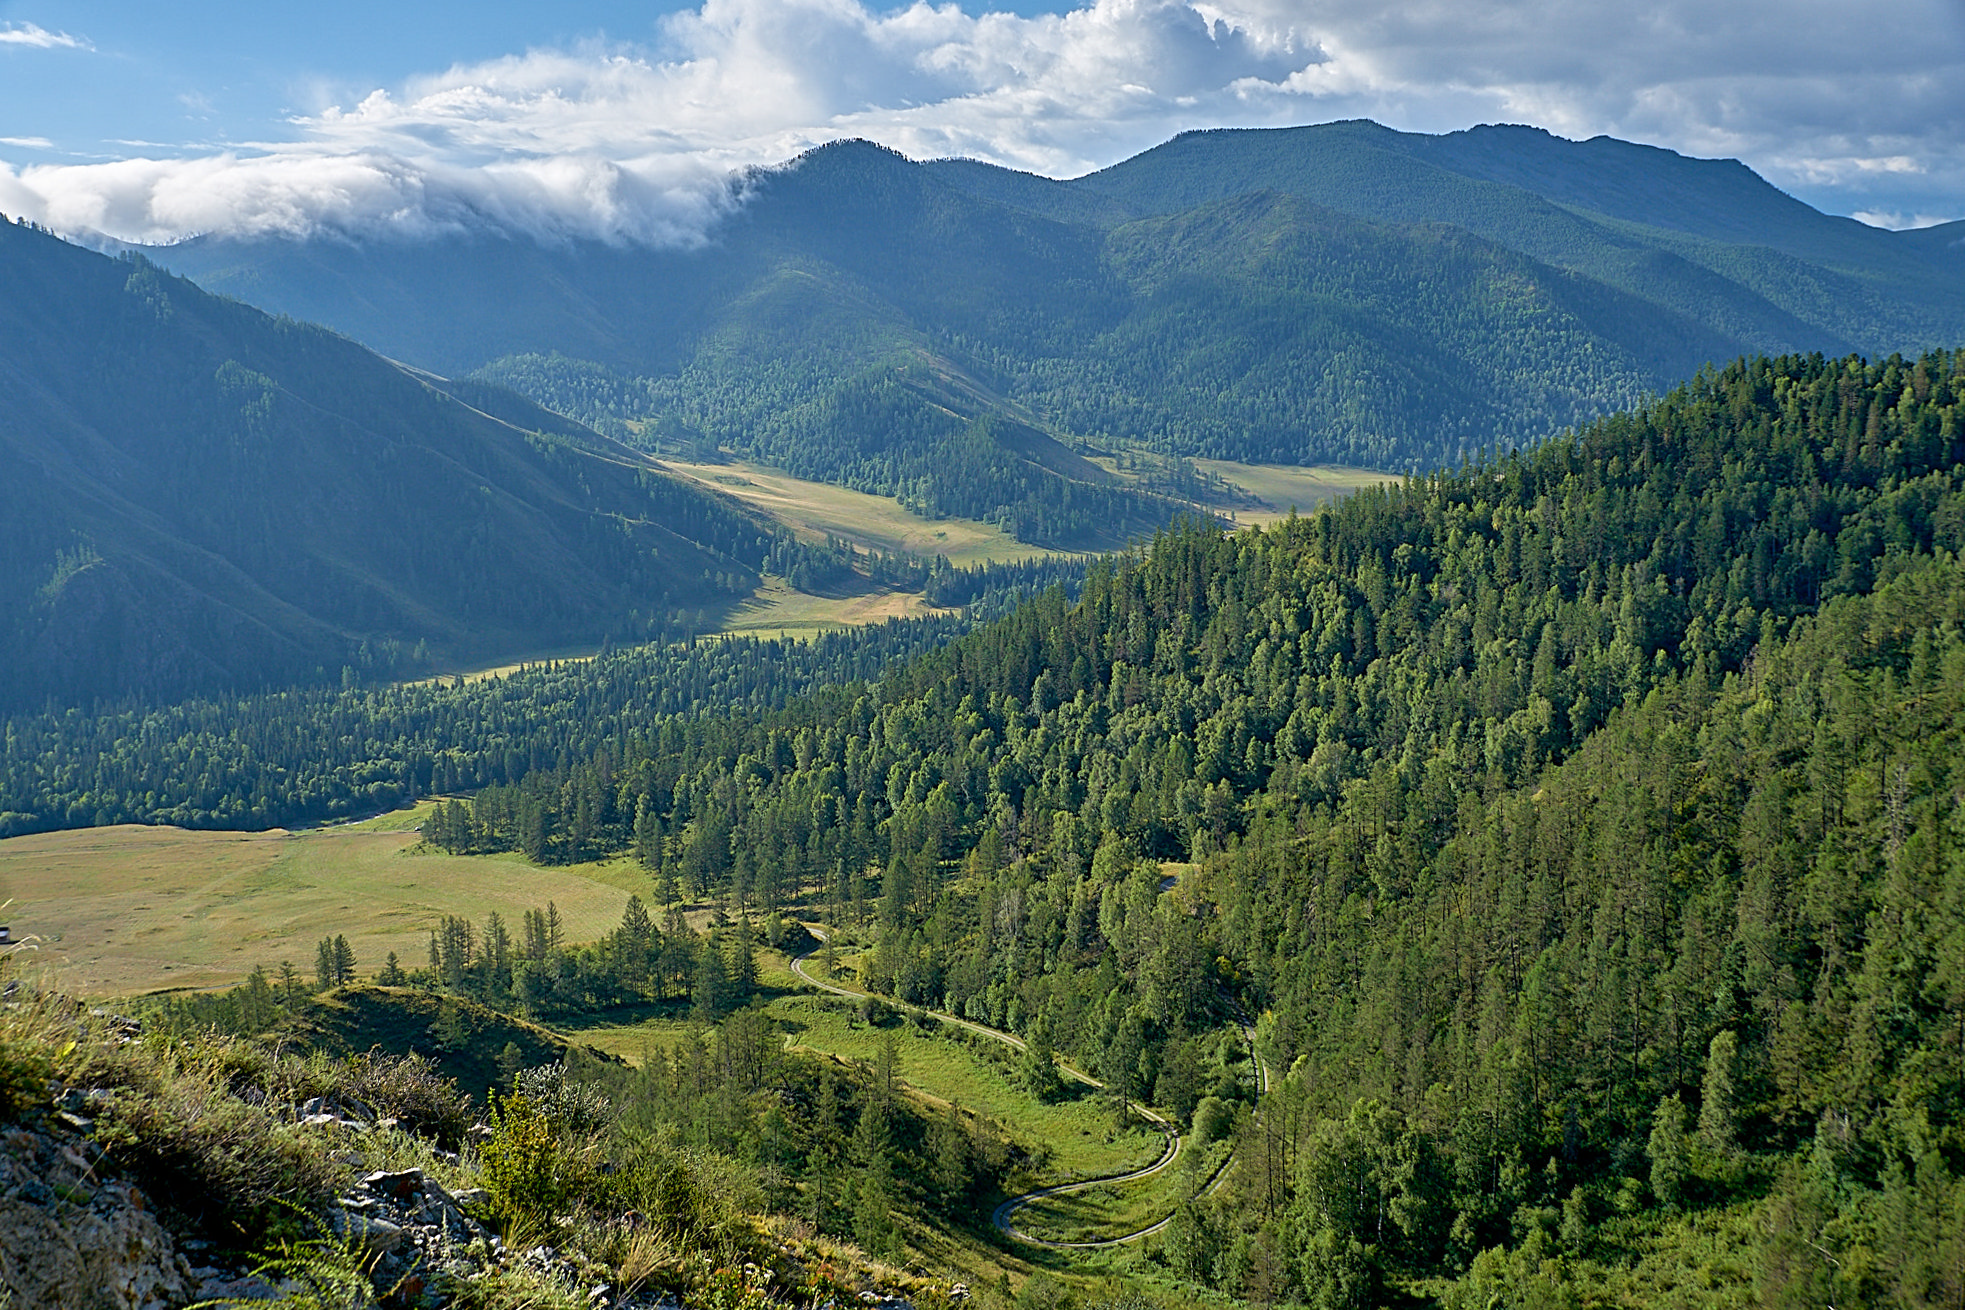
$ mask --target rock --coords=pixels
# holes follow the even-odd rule
[[[484,1188],[475,1187],[462,1190],[452,1195],[453,1202],[461,1208],[481,1208],[489,1205],[490,1200],[488,1192]]]
[[[198,1300],[243,1301],[277,1301],[288,1295],[288,1290],[254,1275],[232,1276],[219,1274],[197,1286],[196,1296]]]
[[[336,1233],[360,1241],[370,1254],[385,1254],[400,1249],[408,1239],[407,1231],[403,1226],[382,1217],[337,1208],[330,1213],[330,1226]]]
[[[0,1285],[18,1307],[99,1307],[103,1310],[161,1310],[193,1300],[193,1286],[180,1267],[171,1235],[143,1208],[141,1193],[123,1181],[95,1178],[65,1157],[62,1141],[46,1133],[22,1130],[7,1133],[0,1147]]]
[[[413,1168],[400,1171],[375,1171],[365,1176],[361,1181],[362,1186],[373,1194],[399,1201],[407,1201],[411,1196],[424,1192],[429,1184],[420,1168]]]

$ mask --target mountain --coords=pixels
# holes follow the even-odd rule
[[[837,142],[750,178],[747,203],[696,249],[655,251],[585,242],[552,247],[489,234],[410,245],[332,241],[191,242],[156,255],[214,288],[334,325],[393,356],[447,373],[474,371],[632,442],[725,445],[805,475],[899,497],[924,511],[985,517],[1043,544],[1085,544],[1162,520],[1169,511],[1083,465],[1032,459],[1029,450],[1088,441],[1231,459],[1425,468],[1491,445],[1531,442],[1661,391],[1707,364],[1751,352],[1912,352],[1965,338],[1965,262],[1937,234],[1889,233],[1815,212],[1732,161],[1699,160],[1603,137],[1574,143],[1528,127],[1485,127],[1435,138],[1353,121],[1299,129],[1193,132],[1079,180],[1055,181],[962,159],[916,163],[867,142]]]
[[[1932,261],[1916,241],[1845,218],[1826,216],[1777,190],[1737,161],[1690,159],[1666,150],[1599,137],[1576,143],[1530,127],[1488,126],[1440,136],[1402,133],[1363,121],[1294,129],[1196,131],[1069,184],[1141,213],[1169,213],[1254,189],[1281,190],[1357,216],[1404,223],[1442,222],[1462,227],[1536,259],[1611,284],[1732,336],[1743,347],[1761,351],[1857,349],[1876,354],[1918,350],[1956,338],[1965,320],[1959,267]]]
[[[214,296],[137,258],[110,260],[23,225],[0,225],[0,620],[1,700],[9,708],[130,695],[155,696],[380,672],[636,632],[679,607],[708,604],[749,586],[774,534],[743,511],[663,472],[644,457],[508,393],[417,374],[333,333]]]

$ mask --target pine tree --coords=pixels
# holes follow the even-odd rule
[[[1738,1151],[1738,1133],[1735,1082],[1738,1042],[1731,1029],[1717,1033],[1710,1043],[1701,1086],[1701,1106],[1699,1118],[1699,1138],[1703,1146],[1721,1159],[1731,1159]]]
[[[1021,1065],[1022,1078],[1026,1087],[1040,1102],[1049,1103],[1057,1100],[1063,1091],[1062,1079],[1057,1066],[1051,1041],[1049,1024],[1041,1019],[1033,1026],[1026,1042]]]
[[[730,1003],[741,1004],[755,994],[759,976],[756,962],[752,928],[747,917],[740,921],[731,933],[730,956],[728,975]]]
[[[1685,1108],[1679,1096],[1674,1094],[1663,1099],[1653,1117],[1653,1125],[1647,1145],[1647,1153],[1651,1163],[1650,1180],[1653,1192],[1660,1204],[1670,1208],[1677,1208],[1683,1203],[1690,1168],[1687,1156],[1687,1130]]]
[[[725,967],[725,947],[720,938],[720,931],[713,931],[699,953],[694,988],[694,1006],[696,1015],[706,1021],[713,1021],[721,1016],[727,1004],[728,985]]]

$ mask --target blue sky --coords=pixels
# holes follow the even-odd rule
[[[244,3],[137,4],[102,0],[59,0],[28,4],[0,0],[0,24],[68,36],[88,46],[0,49],[0,135],[47,139],[64,154],[129,153],[118,141],[135,139],[196,151],[212,141],[264,141],[290,135],[286,119],[455,63],[475,63],[541,46],[572,46],[595,39],[649,41],[663,7],[580,0],[557,0],[552,5],[393,3],[377,0],[341,0],[332,6]]]
[[[353,0],[330,7],[96,0],[0,0],[0,212],[23,213],[61,229],[160,241],[198,231],[424,230],[469,221],[651,241],[688,240],[726,204],[730,173],[842,135],[871,136],[917,157],[962,153],[1062,177],[1105,165],[1191,126],[1276,125],[1366,116],[1406,130],[1445,131],[1482,122],[1528,122],[1574,138],[1604,133],[1709,157],[1736,157],[1815,206],[1895,227],[1965,217],[1965,7],[1956,0],[1906,0],[1873,9],[1830,0],[1410,0],[1095,0],[896,7],[853,0],[710,0],[665,6],[566,0],[552,5],[387,3]]]

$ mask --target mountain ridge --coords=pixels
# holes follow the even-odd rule
[[[1307,127],[1192,131],[1083,178],[1052,180],[971,160],[913,161],[871,141],[839,140],[750,176],[747,201],[693,250],[538,244],[486,234],[419,245],[202,241],[157,254],[216,288],[329,323],[396,357],[447,375],[555,353],[615,371],[646,395],[612,434],[645,443],[640,424],[679,429],[811,476],[899,496],[936,474],[932,418],[869,417],[851,396],[908,380],[910,367],[978,383],[950,412],[1033,424],[1063,441],[1268,462],[1340,462],[1406,470],[1451,463],[1480,448],[1534,441],[1667,388],[1700,368],[1745,353],[1911,353],[1965,338],[1965,267],[1937,237],[1890,233],[1817,213],[1732,161],[1700,160],[1603,136],[1579,143],[1521,126],[1486,126],[1434,138],[1360,120]],[[1288,194],[1372,229],[1342,274],[1308,263],[1294,273],[1302,286],[1326,276],[1318,300],[1278,311],[1299,343],[1285,370],[1240,403],[1260,416],[1223,423],[1215,402],[1261,361],[1234,357],[1196,325],[1223,322],[1248,286],[1226,273],[1186,279],[1178,304],[1127,275],[1145,223],[1259,192]],[[1401,375],[1478,377],[1496,346],[1436,301],[1384,305],[1365,289],[1387,268],[1413,284],[1436,249],[1439,224],[1522,259],[1539,296],[1588,307],[1552,338],[1493,284],[1470,312],[1501,324],[1500,353],[1527,362],[1504,388],[1384,388],[1374,361],[1398,357]],[[1055,488],[1041,515],[1017,499],[980,502],[942,486],[926,498],[990,520],[1059,523]],[[1006,484],[1036,476],[1016,452],[984,438],[995,479]],[[564,384],[546,378],[529,396],[572,413]],[[1181,381],[1206,374],[1211,392]]]
[[[452,384],[404,369],[344,337],[213,296],[137,257],[116,262],[23,227],[0,224],[0,393],[10,402],[0,426],[0,560],[9,620],[0,630],[11,703],[205,691],[325,677],[346,667],[363,677],[432,657],[531,648],[632,631],[679,605],[707,603],[749,580],[774,534],[746,512],[662,471],[640,454],[482,384]]]

